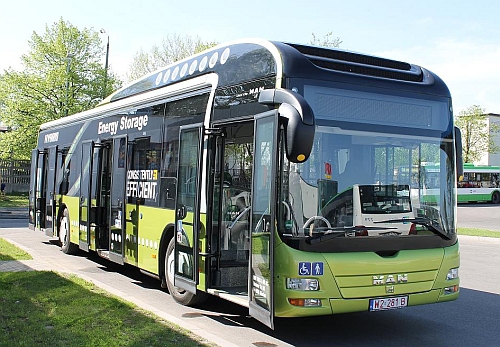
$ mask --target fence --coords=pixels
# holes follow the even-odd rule
[[[28,160],[6,160],[0,159],[0,181],[6,184],[5,193],[18,192],[29,192],[30,176],[30,168],[31,162]]]

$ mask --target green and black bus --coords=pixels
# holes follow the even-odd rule
[[[178,303],[190,305],[201,302],[211,294],[249,308],[249,314],[272,328],[274,317],[316,316],[358,311],[375,311],[454,300],[459,294],[459,251],[456,229],[456,177],[461,165],[461,145],[459,133],[453,125],[451,94],[442,80],[432,72],[413,64],[345,51],[297,44],[256,40],[248,40],[222,44],[158,70],[118,90],[93,109],[41,125],[37,148],[33,150],[30,198],[30,227],[59,239],[64,253],[93,252],[114,262],[131,265],[158,279]],[[397,168],[409,171],[429,161],[439,163],[437,198],[431,204],[409,196],[413,188],[423,183],[398,181]]]

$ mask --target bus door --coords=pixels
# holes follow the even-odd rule
[[[47,169],[46,186],[46,205],[45,212],[46,210],[45,223],[45,232],[47,236],[54,236],[53,222],[56,217],[55,204],[55,184],[56,174],[57,158],[58,146],[53,146],[48,149]]]
[[[37,224],[37,208],[36,210],[37,202],[37,198],[36,191],[37,193],[38,171],[38,165],[39,151],[36,149],[32,151],[31,160],[31,169],[30,173],[31,181],[30,179],[29,202],[29,229],[34,230],[38,227]]]
[[[90,222],[90,209],[92,205],[91,200],[92,173],[93,167],[94,145],[93,141],[82,142],[81,165],[80,192],[80,206],[79,235],[79,248],[88,252],[89,251],[90,237],[90,231],[91,227]]]
[[[124,264],[124,250],[125,232],[126,208],[126,203],[125,199],[126,195],[127,167],[127,149],[128,143],[126,135],[114,138],[111,153],[112,157],[110,169],[110,174],[111,180],[109,202],[110,200],[109,227],[109,259],[120,264]]]
[[[198,256],[199,250],[198,243],[200,227],[200,214],[199,207],[200,203],[201,163],[202,158],[201,153],[202,132],[203,128],[200,124],[185,127],[181,127],[180,131],[177,188],[176,211],[176,228],[175,236],[176,240],[174,250],[174,285],[187,291],[192,293],[196,293],[196,287],[198,280]]]
[[[250,247],[251,253],[249,261],[249,311],[250,315],[273,329],[274,304],[273,279],[273,271],[274,263],[273,259],[275,216],[275,183],[277,160],[277,144],[278,134],[277,111],[270,111],[255,117],[254,144],[254,158],[252,184],[252,199],[251,228]]]
[[[47,162],[48,156],[46,151],[38,151],[37,168],[36,178],[35,197],[35,229],[45,232],[46,212],[46,194],[47,170],[48,164]]]

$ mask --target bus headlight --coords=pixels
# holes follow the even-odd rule
[[[316,279],[293,278],[292,278],[287,278],[286,284],[286,288],[289,289],[294,290],[311,291],[315,291],[319,290],[319,281]]]
[[[321,299],[311,298],[305,298],[307,299],[301,298],[289,298],[288,300],[290,304],[294,306],[305,307],[320,307],[321,305]]]
[[[458,268],[453,268],[449,270],[447,275],[446,280],[450,280],[457,279],[458,277]]]

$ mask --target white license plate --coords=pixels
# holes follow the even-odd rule
[[[369,310],[372,311],[377,311],[394,309],[406,307],[408,304],[408,298],[407,296],[403,296],[401,297],[395,297],[375,299],[370,299],[369,304]]]

